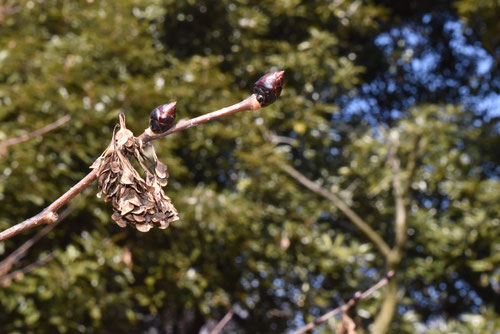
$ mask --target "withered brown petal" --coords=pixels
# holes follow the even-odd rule
[[[124,216],[129,213],[133,211],[135,208],[131,203],[125,200],[121,201],[120,202],[119,208],[121,216]]]
[[[126,199],[132,204],[137,207],[140,207],[142,204],[140,199],[136,192],[132,191],[128,192]]]
[[[134,220],[138,223],[141,223],[146,221],[146,218],[142,215],[133,215]]]
[[[169,223],[167,221],[163,220],[158,223],[160,224],[156,226],[161,229],[166,229],[169,225]]]
[[[117,132],[115,137],[117,145],[120,146],[124,146],[127,142],[129,139],[133,137],[133,133],[129,130],[125,128],[122,128]]]
[[[137,230],[141,232],[147,232],[153,227],[149,224],[137,224],[136,227]]]
[[[127,169],[124,169],[120,179],[120,183],[130,185],[134,183],[134,177],[131,171]]]
[[[122,217],[119,212],[114,212],[112,216],[111,216],[114,221],[121,227],[126,227],[126,223],[122,218]]]
[[[141,214],[145,213],[146,209],[144,206],[139,206],[141,207],[136,207],[136,209],[132,211],[132,214]]]
[[[116,174],[120,172],[121,169],[119,163],[116,161],[111,161],[110,164],[110,168],[112,172]]]
[[[168,169],[166,165],[159,161],[157,161],[155,168],[156,175],[160,178],[163,179],[168,177]]]
[[[159,182],[160,186],[164,187],[167,186],[168,182],[168,179],[166,178],[164,179],[158,179],[158,184]]]

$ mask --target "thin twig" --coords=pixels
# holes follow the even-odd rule
[[[97,177],[98,168],[95,168],[74,186],[56,200],[41,212],[36,215],[1,232],[0,233],[0,242],[8,239],[28,229],[35,227],[44,223],[53,223],[57,221],[57,211],[91,184]],[[167,131],[161,134],[153,134],[148,127],[138,138],[144,143],[163,137],[167,136],[173,133],[182,131],[190,127],[211,121],[238,112],[248,110],[256,110],[260,108],[260,104],[257,100],[255,95],[251,95],[250,97],[234,105],[188,120],[181,121],[176,125]]]
[[[41,212],[36,215],[1,232],[0,233],[0,242],[8,239],[26,230],[40,225],[44,223],[50,224],[55,223],[58,219],[57,211],[86,188],[96,179],[97,173],[97,169],[94,169],[74,186],[56,200]]]
[[[0,285],[4,286],[9,284],[12,280],[17,280],[21,279],[24,275],[30,272],[36,268],[43,266],[50,261],[55,258],[55,254],[56,253],[52,252],[45,256],[44,258],[40,259],[35,262],[28,265],[27,266],[13,272],[0,278]]]
[[[384,286],[394,277],[395,273],[392,269],[386,274],[384,278],[368,289],[363,292],[359,291],[355,293],[353,297],[345,304],[315,319],[311,322],[302,327],[293,333],[296,334],[302,334],[314,328],[318,325],[324,322],[337,314],[346,312],[360,301],[365,299],[369,297],[374,292]]]
[[[218,334],[226,324],[230,321],[234,314],[235,313],[233,308],[231,308],[226,314],[219,322],[216,326],[210,333],[211,334]]]
[[[408,176],[407,185],[405,190],[407,193],[410,189],[417,169],[417,164],[419,159],[420,151],[421,134],[416,134],[413,143],[407,167],[407,172]]]
[[[27,252],[34,244],[40,240],[47,234],[63,220],[68,216],[76,209],[77,205],[76,204],[70,206],[63,211],[59,216],[58,220],[53,224],[48,225],[41,230],[15,250],[0,262],[0,277],[1,277],[8,273],[14,264],[19,261],[25,256]]]
[[[282,164],[279,167],[297,181],[313,192],[322,196],[327,199],[336,207],[348,217],[350,221],[368,237],[378,248],[383,255],[387,257],[390,254],[391,250],[388,244],[381,238],[379,234],[375,231],[358,215],[344,202],[339,197],[316,184],[291,166]]]
[[[296,139],[284,136],[280,136],[273,133],[269,133],[267,136],[268,139],[271,143],[276,144],[286,144],[292,146],[294,146],[295,145],[297,141]]]
[[[55,129],[59,127],[67,122],[71,119],[71,115],[66,115],[61,118],[41,128],[31,132],[24,134],[20,136],[8,139],[0,143],[0,157],[7,152],[8,147],[21,143],[42,135]]]
[[[395,252],[398,253],[402,250],[407,239],[406,222],[407,221],[405,204],[404,199],[403,187],[401,181],[401,176],[400,161],[397,155],[397,146],[392,145],[389,151],[388,161],[392,168],[392,178],[393,192],[395,203],[396,208],[395,225],[395,232],[396,238],[394,249]]]
[[[260,108],[260,104],[257,100],[255,94],[252,95],[240,102],[231,106],[215,111],[206,114],[192,119],[186,120],[181,121],[165,132],[160,134],[155,134],[148,128],[137,138],[144,143],[160,138],[167,136],[173,133],[182,131],[188,128],[201,124],[226,116],[242,111],[251,110],[256,110]]]

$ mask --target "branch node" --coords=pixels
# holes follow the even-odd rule
[[[363,295],[364,294],[360,291],[357,291],[354,295],[354,300],[357,301],[361,299]]]
[[[46,222],[47,224],[51,224],[55,223],[59,219],[59,215],[57,213],[50,211],[52,212],[48,212],[46,216]]]

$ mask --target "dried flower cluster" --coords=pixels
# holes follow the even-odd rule
[[[120,113],[119,118],[120,122],[119,129],[114,134],[110,145],[102,155],[90,168],[98,168],[99,196],[105,195],[104,201],[112,201],[114,211],[112,218],[120,227],[124,227],[128,224],[135,226],[140,232],[148,232],[154,225],[162,229],[167,228],[172,221],[178,220],[178,214],[169,197],[165,195],[162,187],[167,185],[168,174],[166,165],[159,161],[152,145],[147,145],[151,148],[152,158],[146,155],[142,142],[135,137],[131,131],[126,128],[124,115]],[[145,181],[131,163],[131,158],[135,158],[146,176]]]

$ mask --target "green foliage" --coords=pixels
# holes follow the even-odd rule
[[[339,97],[359,94],[361,85],[385,71],[383,54],[375,51],[373,39],[380,33],[400,24],[404,9],[385,1],[147,1],[28,1],[0,15],[0,141],[34,130],[69,113],[72,121],[46,135],[12,147],[0,162],[0,229],[4,229],[40,211],[80,179],[109,143],[118,112],[125,112],[128,126],[138,135],[147,125],[151,109],[177,99],[177,119],[190,118],[239,101],[250,93],[253,82],[266,71],[286,69],[286,83],[280,100],[263,110],[242,113],[199,126],[154,142],[159,156],[169,167],[170,179],[166,190],[182,218],[165,230],[153,229],[145,235],[133,229],[121,229],[111,221],[111,206],[94,198],[95,185],[76,211],[34,247],[18,266],[28,265],[54,250],[56,259],[0,289],[0,332],[5,333],[66,332],[143,332],[153,328],[165,333],[191,333],[222,317],[232,305],[237,310],[229,330],[253,333],[282,332],[340,304],[384,275],[387,262],[378,249],[332,204],[305,189],[278,167],[288,163],[335,194],[356,211],[390,246],[394,246],[394,205],[392,173],[387,157],[390,147],[398,141],[397,155],[401,161],[403,186],[407,188],[408,236],[398,274],[401,301],[392,326],[393,332],[410,333],[424,329],[436,332],[488,332],[499,330],[498,315],[500,183],[497,176],[486,173],[484,143],[495,139],[496,132],[472,125],[477,115],[457,103],[417,103],[389,128],[341,114]],[[384,298],[383,290],[354,308],[352,318],[368,332]],[[4,257],[34,234],[31,230],[0,245]],[[271,134],[289,136],[293,145],[273,144],[267,139]],[[458,13],[467,15],[466,1],[457,2]],[[489,152],[490,163],[497,164],[494,153]],[[318,330],[329,331],[328,324]]]

